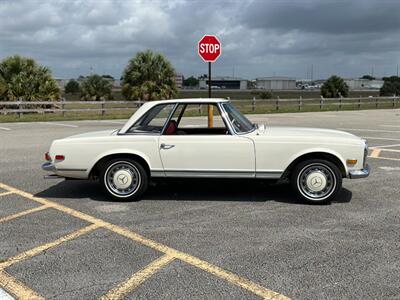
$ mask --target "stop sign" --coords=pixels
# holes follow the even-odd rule
[[[221,44],[216,36],[210,35],[205,35],[198,43],[198,53],[202,59],[206,62],[213,62],[217,60],[221,53]]]

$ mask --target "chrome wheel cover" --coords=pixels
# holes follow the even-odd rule
[[[123,198],[131,196],[136,193],[139,188],[141,184],[141,178],[139,170],[132,164],[128,162],[124,161],[118,161],[109,166],[106,171],[104,177],[105,186],[110,193],[118,197],[122,197]]]
[[[331,168],[323,164],[318,163],[305,166],[299,173],[297,180],[297,185],[298,189],[303,196],[310,200],[319,201],[323,200],[329,197],[334,191],[336,187],[336,177],[334,172]]]

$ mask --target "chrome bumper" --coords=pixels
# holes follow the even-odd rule
[[[41,166],[44,171],[56,172],[54,171],[56,170],[54,164],[50,162],[46,162],[41,165],[43,166]]]
[[[349,172],[349,178],[352,179],[364,178],[369,176],[370,172],[370,168],[368,164],[367,164],[364,169],[360,170],[354,170]]]
[[[45,171],[51,172],[55,172],[56,170],[56,169],[53,163],[49,162],[46,162],[42,164],[41,168]],[[44,179],[53,179],[64,178],[56,174],[49,174],[44,176]]]

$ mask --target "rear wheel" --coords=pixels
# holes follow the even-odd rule
[[[119,158],[117,159],[112,159],[106,162],[102,167],[100,180],[106,192],[116,200],[131,201],[139,200],[143,193],[146,191],[148,183],[148,176],[145,170],[141,164],[134,160],[125,158]]]
[[[302,199],[309,203],[326,203],[331,201],[339,192],[342,186],[342,176],[340,171],[336,165],[329,161],[320,159],[313,159],[311,160],[307,160],[300,163],[295,167],[291,177],[291,184],[294,189],[301,198]]]

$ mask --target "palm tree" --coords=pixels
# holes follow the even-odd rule
[[[341,77],[334,75],[333,75],[325,81],[321,88],[321,95],[326,98],[337,98],[341,96],[346,97],[348,96],[349,92],[349,87]]]
[[[20,100],[27,101],[48,101],[57,100],[61,98],[60,90],[55,80],[52,78],[51,71],[46,67],[38,65],[33,59],[14,55],[16,56],[9,57],[0,62],[0,99],[12,101]]]
[[[106,79],[99,75],[95,74],[89,76],[85,78],[81,86],[81,95],[82,99],[87,100],[91,100],[98,101],[107,99],[111,99],[112,86],[110,82]]]
[[[150,50],[137,53],[135,57],[130,60],[124,71],[122,81],[122,92],[125,98],[129,100],[144,100],[171,99],[176,95],[177,91],[175,83],[175,71],[170,62],[160,53],[154,53]]]

